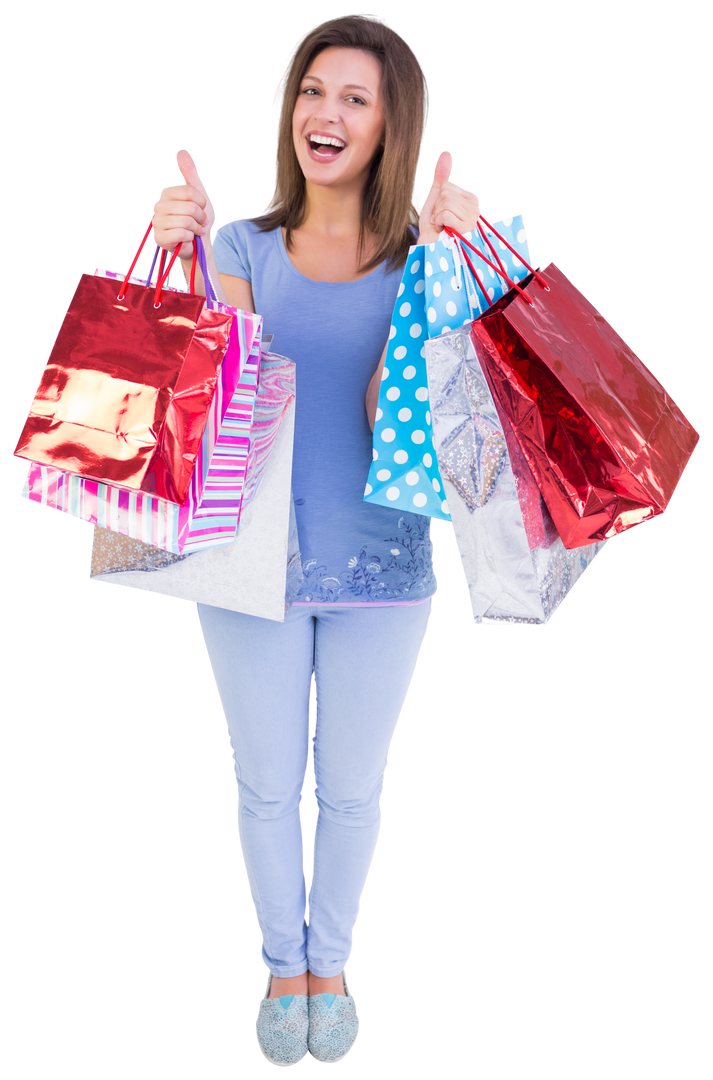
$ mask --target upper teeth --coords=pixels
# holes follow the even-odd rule
[[[333,137],[328,137],[321,135],[311,134],[309,137],[310,141],[320,144],[327,145],[332,145],[339,148],[343,148],[346,144],[343,141]]]

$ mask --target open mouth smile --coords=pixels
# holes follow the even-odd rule
[[[327,143],[326,137],[320,136],[309,135],[306,137],[307,151],[312,161],[320,161],[322,164],[337,160],[341,155],[342,150],[346,150],[346,145],[339,139],[333,139]],[[338,146],[334,145],[337,142]]]

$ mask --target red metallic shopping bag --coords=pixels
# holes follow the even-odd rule
[[[553,263],[540,272],[528,266],[529,274],[473,322],[470,334],[499,409],[508,419],[566,548],[576,548],[610,537],[664,511],[699,437],[657,380],[606,321]],[[468,241],[448,228],[457,241],[478,284],[480,280],[467,254]],[[502,277],[502,268],[488,263]]]
[[[123,284],[103,276],[83,275],[60,330],[15,453],[34,462],[182,504],[186,499],[234,316],[213,308],[210,299],[193,293],[196,259],[206,262],[200,239],[195,244],[190,294],[164,289],[178,247],[164,272],[166,253],[162,253],[156,288],[128,281],[150,231],[150,225]]]

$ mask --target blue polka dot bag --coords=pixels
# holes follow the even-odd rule
[[[487,309],[480,291],[466,288],[468,270],[462,265],[458,247],[444,233],[437,243],[411,248],[406,263],[393,314],[373,433],[373,457],[363,500],[450,521],[433,441],[424,342],[465,324]],[[495,228],[527,262],[531,261],[521,215],[495,224]],[[484,231],[510,278],[518,283],[528,272],[518,258],[486,227]],[[491,303],[499,299],[509,286],[483,261],[476,270]],[[494,256],[477,230],[463,235],[492,262]]]

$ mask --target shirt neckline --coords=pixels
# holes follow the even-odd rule
[[[375,276],[384,272],[384,262],[380,263],[371,271],[356,280],[337,282],[319,281],[308,277],[296,268],[289,257],[285,244],[281,226],[278,226],[274,231],[279,252],[283,261],[294,276],[312,286],[331,288],[329,289],[361,286],[371,281]]]

